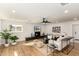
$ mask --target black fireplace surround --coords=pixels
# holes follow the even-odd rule
[[[39,32],[35,32],[35,36],[33,37],[26,37],[25,40],[27,41],[37,39],[44,38],[44,35],[40,35],[42,34]]]
[[[40,37],[40,32],[35,32],[35,36],[36,38]]]

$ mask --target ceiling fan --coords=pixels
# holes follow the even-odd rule
[[[70,3],[59,3],[63,6],[64,6]]]
[[[52,23],[48,21],[47,18],[43,17],[42,19],[42,23],[46,23],[44,24],[48,23]]]

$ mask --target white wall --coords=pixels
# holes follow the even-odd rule
[[[19,41],[25,40],[25,37],[30,37],[32,35],[30,34],[34,32],[34,26],[40,26],[41,28],[41,36],[43,32],[46,34],[52,34],[52,27],[55,26],[61,26],[61,33],[65,32],[66,33],[70,36],[72,36],[72,25],[75,24],[79,24],[79,21],[73,21],[60,23],[52,24],[51,23],[49,24],[43,25],[45,24],[35,23],[28,23],[24,21],[18,21],[20,20],[16,21],[15,22],[16,18],[15,20],[0,20],[0,27],[2,24],[2,29],[6,28],[10,25],[12,24],[23,25],[23,32],[22,32],[15,33],[19,38],[18,42]],[[1,30],[1,26],[0,28]],[[0,41],[1,41],[1,40],[0,39]]]
[[[15,36],[16,34],[19,38],[18,41],[20,41],[24,40],[27,32],[25,32],[27,27],[26,28],[26,23],[24,22],[12,20],[1,20],[1,24],[2,28],[1,27],[2,30],[7,28],[10,27],[8,26],[12,24],[19,25],[23,25],[23,32],[15,32]],[[4,43],[3,39],[1,42],[2,43]]]
[[[70,36],[72,36],[72,25],[75,24],[79,24],[79,21],[70,21],[68,22],[59,23],[51,24],[47,25],[46,29],[46,33],[52,33],[52,27],[55,26],[61,26],[61,33],[65,32],[66,33]]]
[[[34,31],[34,26],[40,26],[41,28],[41,36],[44,31],[44,27],[43,24],[33,23],[28,23],[24,21],[19,21],[21,20],[16,21],[16,19],[12,20],[7,20],[9,19],[5,20],[0,20],[0,26],[3,28],[0,28],[0,29],[4,30],[3,29],[10,27],[8,26],[12,24],[17,25],[23,25],[23,32],[15,32],[15,36],[16,34],[19,38],[18,41],[22,41],[25,40],[25,37],[31,37],[31,33],[35,32]],[[1,40],[0,39],[1,43],[5,43],[3,42],[5,41]]]
[[[0,32],[1,30],[1,20],[0,22]],[[0,39],[0,46],[1,44],[1,37]]]

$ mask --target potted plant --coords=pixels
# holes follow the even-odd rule
[[[12,45],[15,45],[16,44],[16,40],[19,38],[16,36],[10,36],[10,38],[12,41]]]
[[[5,39],[5,43],[4,46],[7,47],[9,46],[8,40],[11,34],[9,30],[6,29],[1,32],[0,33],[0,37],[3,39]]]

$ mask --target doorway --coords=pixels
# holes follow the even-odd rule
[[[79,24],[73,24],[72,27],[72,36],[73,36],[75,40],[79,40]]]

